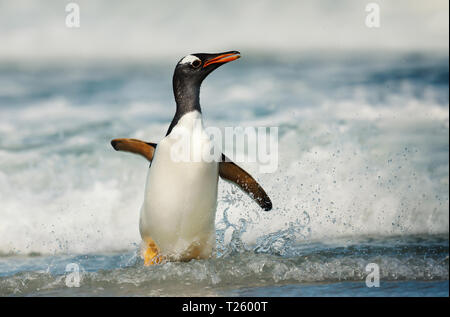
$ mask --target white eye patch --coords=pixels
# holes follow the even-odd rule
[[[199,61],[201,60],[197,57],[193,55],[188,55],[184,57],[179,63],[180,64],[187,64],[187,63],[191,64],[195,61],[197,60]]]

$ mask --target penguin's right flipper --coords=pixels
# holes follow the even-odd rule
[[[145,142],[140,140],[127,138],[122,138],[118,139],[111,140],[112,147],[117,151],[123,151],[138,154],[142,156],[151,162],[157,145],[156,143]]]

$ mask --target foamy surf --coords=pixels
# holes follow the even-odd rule
[[[65,256],[0,259],[0,266],[3,272],[0,278],[0,295],[49,295],[118,296],[231,296],[238,290],[243,288],[252,289],[255,294],[267,287],[291,285],[292,289],[282,295],[287,296],[297,296],[302,294],[304,286],[339,283],[355,283],[351,287],[364,290],[367,273],[366,266],[370,263],[376,263],[382,268],[380,274],[381,283],[401,292],[405,281],[412,281],[419,283],[448,280],[448,241],[445,236],[412,236],[385,239],[373,238],[329,244],[318,243],[300,244],[293,244],[278,255],[271,249],[256,248],[245,250],[238,240],[233,241],[224,254],[215,259],[198,261],[194,260],[187,263],[167,263],[150,267],[144,267],[136,252],[116,254],[77,255]],[[80,268],[80,286],[75,288],[67,288],[68,272],[66,268],[67,263],[77,263]],[[374,290],[370,295],[378,295]],[[268,296],[277,296],[276,292]],[[279,235],[280,240],[286,239]],[[273,248],[280,247],[272,244]]]

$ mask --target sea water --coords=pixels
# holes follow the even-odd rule
[[[165,134],[175,110],[171,82],[175,61],[153,59],[144,62],[101,60],[71,62],[1,62],[0,70],[0,296],[117,296],[449,296],[449,239],[449,127],[448,56],[428,53],[387,53],[303,54],[284,56],[242,51],[243,58],[220,68],[209,76],[202,85],[201,102],[206,127],[278,127],[278,169],[273,173],[261,174],[257,163],[240,163],[265,189],[273,201],[273,209],[266,213],[236,187],[220,180],[216,221],[217,247],[215,258],[145,267],[139,255],[139,210],[142,203],[148,162],[132,154],[115,152],[109,143],[112,138],[131,137],[157,143]],[[379,287],[367,287],[370,262],[379,267]],[[79,282],[74,288],[69,282],[74,264],[79,272]]]

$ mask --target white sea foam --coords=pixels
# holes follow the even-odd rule
[[[298,224],[301,229],[298,239],[319,239],[358,235],[398,235],[420,233],[448,233],[448,111],[439,106],[414,102],[406,105],[376,108],[347,102],[343,104],[325,105],[317,109],[305,111],[297,110],[284,124],[294,124],[296,128],[288,130],[281,138],[279,147],[281,168],[275,175],[261,175],[260,180],[272,197],[275,208],[269,213],[260,212],[248,199],[241,203],[231,204],[227,217],[237,224],[244,209],[250,216],[244,217],[249,223],[243,237],[254,243],[261,235],[286,228],[289,223],[303,218],[303,213],[307,213],[307,220]],[[226,184],[224,197],[231,197],[230,187]],[[218,205],[224,209],[228,204]],[[435,165],[432,161],[443,163]],[[360,117],[355,113],[364,113]]]
[[[262,236],[288,228],[291,222],[296,229],[295,237],[299,240],[311,240],[366,235],[399,235],[421,233],[448,233],[448,138],[449,122],[448,109],[431,102],[404,99],[402,103],[379,107],[348,101],[324,103],[316,108],[285,109],[270,117],[270,122],[280,127],[279,170],[272,175],[257,174],[257,166],[249,164],[243,166],[256,176],[273,200],[274,209],[269,212],[260,211],[259,207],[241,192],[228,184],[221,182],[217,220],[218,228],[225,231],[225,243],[230,241],[232,232],[239,229],[241,218],[246,222],[246,230],[242,234],[242,241],[254,245]],[[136,156],[114,152],[109,145],[110,138],[117,137],[114,125],[102,125],[103,121],[115,115],[100,107],[84,108],[74,107],[57,100],[53,103],[16,110],[0,120],[7,120],[18,129],[13,133],[2,133],[0,164],[1,238],[0,253],[12,253],[95,252],[128,249],[139,243],[138,216],[148,163]],[[136,128],[133,137],[155,141],[164,134],[166,124],[154,124]],[[69,136],[58,139],[58,122],[63,122],[59,129],[68,129]],[[142,110],[128,113],[124,110],[121,114],[130,120],[135,116],[140,116]],[[257,117],[244,122],[248,124],[262,123],[269,118]],[[94,128],[86,130],[86,124],[90,121]],[[225,210],[228,224],[224,226],[223,219]],[[33,133],[39,133],[39,138],[33,139]]]

